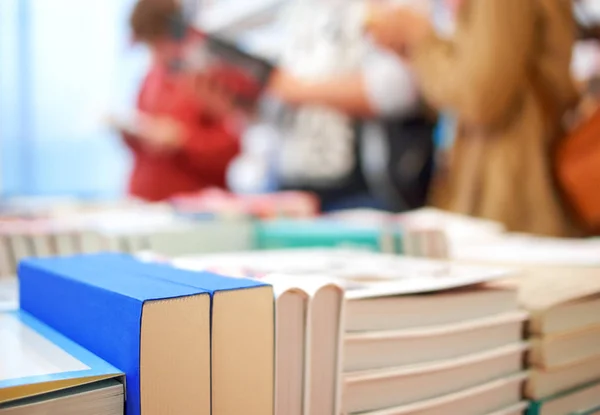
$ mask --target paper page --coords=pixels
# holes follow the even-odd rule
[[[280,251],[261,251],[253,253],[229,254],[173,260],[174,265],[186,269],[199,271],[204,270],[254,278],[263,278],[269,274],[280,274],[319,278],[326,278],[345,289],[349,299],[438,291],[466,286],[507,277],[511,275],[512,270],[492,267],[463,266],[439,261],[423,260],[361,251],[339,250],[284,250]]]
[[[91,369],[89,367],[75,358],[65,351],[24,324],[17,318],[10,314],[0,314],[0,344],[2,348],[0,355],[0,382],[20,378],[53,375],[61,373]]]

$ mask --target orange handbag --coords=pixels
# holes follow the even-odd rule
[[[593,115],[581,123],[560,142],[555,157],[556,175],[565,195],[584,226],[594,233],[600,233],[600,108],[598,108]]]

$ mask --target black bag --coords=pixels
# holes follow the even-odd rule
[[[435,121],[425,116],[417,116],[412,118],[397,120],[362,121],[358,126],[358,133],[361,143],[361,164],[363,173],[371,193],[381,200],[389,211],[401,212],[422,207],[426,204],[434,171],[435,151],[434,137]]]

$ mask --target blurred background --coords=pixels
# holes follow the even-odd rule
[[[98,121],[107,108],[125,108],[133,106],[140,82],[147,69],[148,53],[143,48],[131,46],[128,19],[135,0],[108,0],[90,3],[73,0],[1,0],[0,12],[0,196],[4,198],[26,196],[75,196],[85,198],[117,198],[124,195],[127,175],[131,167],[130,155],[116,135]],[[281,49],[281,12],[291,0],[205,0],[186,2],[186,15],[200,28],[220,33],[244,47],[269,57],[279,56]],[[599,73],[600,52],[595,41],[583,40],[578,43],[573,64],[573,72],[580,81],[587,81]],[[445,29],[451,26],[451,2],[435,1],[433,19]],[[588,1],[578,12],[578,18],[587,24],[598,18],[598,1]]]

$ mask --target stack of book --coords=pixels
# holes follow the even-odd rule
[[[600,268],[583,268],[537,267],[528,269],[525,277],[505,284],[518,286],[521,304],[531,311],[531,321],[529,329],[531,340],[531,351],[529,358],[531,373],[526,389],[527,396],[532,400],[530,415],[553,415],[579,413],[586,413],[600,406]]]
[[[521,414],[526,406],[522,401],[522,387],[526,377],[523,366],[523,357],[527,347],[522,338],[523,328],[527,315],[519,311],[516,290],[480,284],[485,281],[506,276],[506,271],[492,268],[456,266],[441,262],[411,259],[362,251],[313,249],[252,252],[178,258],[172,261],[175,266],[193,270],[205,270],[255,278],[286,289],[292,304],[292,291],[297,294],[295,313],[291,306],[277,305],[277,373],[287,372],[285,379],[299,377],[304,367],[304,382],[294,382],[295,402],[305,402],[303,412],[296,406],[277,406],[279,414],[365,413],[380,414]],[[330,306],[316,305],[305,314],[307,332],[301,334],[302,309],[300,305],[308,297],[306,287],[317,283],[325,287],[329,281],[329,286],[345,289],[345,303],[340,324],[337,318],[339,290],[329,291]],[[290,383],[278,377],[276,402],[289,402]],[[312,343],[316,333],[330,337],[326,344],[335,344],[334,334],[339,333],[338,349]],[[302,354],[293,338],[302,338],[305,345],[304,365],[297,363],[292,376],[289,371],[290,362],[299,362]],[[328,406],[312,406],[312,398],[327,395]],[[313,354],[315,350],[326,351],[328,359]],[[332,413],[332,399],[337,393],[339,400]],[[331,379],[338,379],[332,396]],[[297,323],[291,324],[289,314],[295,316]],[[340,363],[335,374],[335,360]],[[299,360],[289,358],[294,353]],[[304,396],[300,390],[304,383]],[[290,333],[292,326],[297,334]]]
[[[531,340],[531,352],[529,356],[531,375],[525,392],[532,401],[529,415],[547,415],[591,413],[600,405],[600,296],[600,244],[594,239],[584,240],[548,238],[511,234],[507,234],[480,244],[466,243],[454,245],[453,257],[463,263],[492,264],[496,266],[512,266],[522,270],[522,278],[506,281],[503,285],[518,288],[520,305],[531,313],[531,322],[528,333]]]
[[[42,217],[27,219],[0,219],[0,277],[14,275],[18,264],[24,258],[35,257],[66,256],[85,253],[95,253],[105,251],[132,253],[148,250],[166,255],[184,255],[196,252],[214,252],[247,249],[252,248],[254,241],[254,227],[250,221],[242,219],[198,221],[180,217],[171,211],[158,211],[152,208],[138,207],[133,209],[74,214],[69,217]]]
[[[124,254],[98,254],[68,257],[24,260],[19,267],[20,311],[0,313],[0,342],[2,346],[0,380],[0,413],[12,414],[48,413],[53,414],[115,415],[123,413],[123,384],[102,382],[79,389],[81,385],[125,376],[125,406],[127,415],[175,414],[194,413],[231,415],[243,413],[272,414],[274,409],[274,304],[272,286],[253,280],[224,277],[208,273],[192,273],[159,264],[144,263]],[[43,412],[30,412],[33,404],[40,404]],[[49,360],[44,362],[43,352],[49,355]]]
[[[444,264],[431,262],[432,268],[413,272],[413,278],[450,279],[454,276],[472,274],[471,285],[465,279],[459,288],[438,286],[436,290],[395,290],[391,286],[368,295],[348,290],[345,322],[343,393],[344,413],[388,415],[431,414],[521,414],[526,406],[522,401],[521,390],[526,376],[523,365],[523,357],[528,347],[522,340],[523,326],[528,314],[519,311],[516,291],[474,283],[489,270],[477,269],[444,268]],[[386,270],[402,275],[404,271],[401,262],[389,262],[390,269],[372,257],[369,267],[354,275],[359,279],[373,278],[377,271],[384,276]]]

